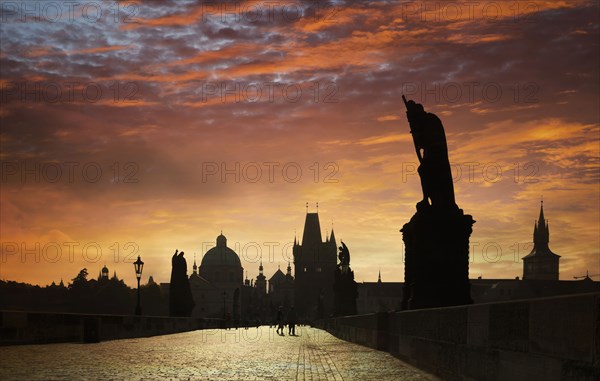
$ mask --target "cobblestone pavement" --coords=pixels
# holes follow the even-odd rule
[[[0,347],[0,380],[96,380],[238,380],[242,381],[261,380],[377,380],[436,380],[433,376],[414,368],[386,353],[340,340],[324,331],[308,327],[299,327],[295,337],[276,335],[274,329],[264,326],[259,328],[231,330],[208,330],[138,339],[115,340],[94,344],[61,344]]]

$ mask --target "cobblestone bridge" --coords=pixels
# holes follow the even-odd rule
[[[432,376],[412,367],[386,353],[340,340],[324,331],[308,327],[298,327],[298,336],[277,336],[274,329],[264,326],[259,328],[231,330],[207,330],[147,338],[109,341],[96,344],[61,344],[0,347],[0,380],[108,379],[147,380],[317,380],[436,380]]]

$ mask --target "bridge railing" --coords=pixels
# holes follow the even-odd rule
[[[31,344],[36,344],[66,342],[97,342],[107,340],[143,337],[183,332],[201,329],[221,328],[224,324],[222,319],[174,317],[141,316],[121,315],[103,315],[10,311],[0,311],[0,345]]]
[[[462,306],[333,318],[319,321],[316,325],[345,340],[388,352],[416,366],[448,379],[507,380],[600,380],[600,293],[565,296]]]

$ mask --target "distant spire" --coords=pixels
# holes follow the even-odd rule
[[[309,204],[310,203],[306,202],[306,212],[308,215],[308,210]]]
[[[543,209],[543,195],[542,197],[541,204],[540,213],[538,221],[538,224],[541,224],[543,226],[545,225],[545,221]]]
[[[285,275],[291,276],[291,266],[290,261],[288,261],[287,272],[287,274]]]
[[[378,282],[379,283],[381,283],[381,272],[379,267]]]
[[[540,208],[539,219],[535,222],[534,226],[533,239],[534,246],[531,252],[528,256],[533,255],[556,255],[549,248],[549,227],[548,222],[545,218],[543,207],[543,199],[540,204]]]

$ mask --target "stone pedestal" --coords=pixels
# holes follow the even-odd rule
[[[357,308],[356,301],[358,296],[357,285],[354,279],[354,274],[350,267],[338,266],[335,273],[334,283],[333,287],[334,291],[334,316],[348,316],[357,314]]]
[[[468,268],[469,264],[469,238],[472,232],[472,226],[475,222],[471,215],[465,215],[461,209],[455,208],[438,208],[427,205],[418,205],[416,213],[411,219],[401,230],[405,247],[405,281],[401,309],[406,310],[471,304],[470,288]]]

